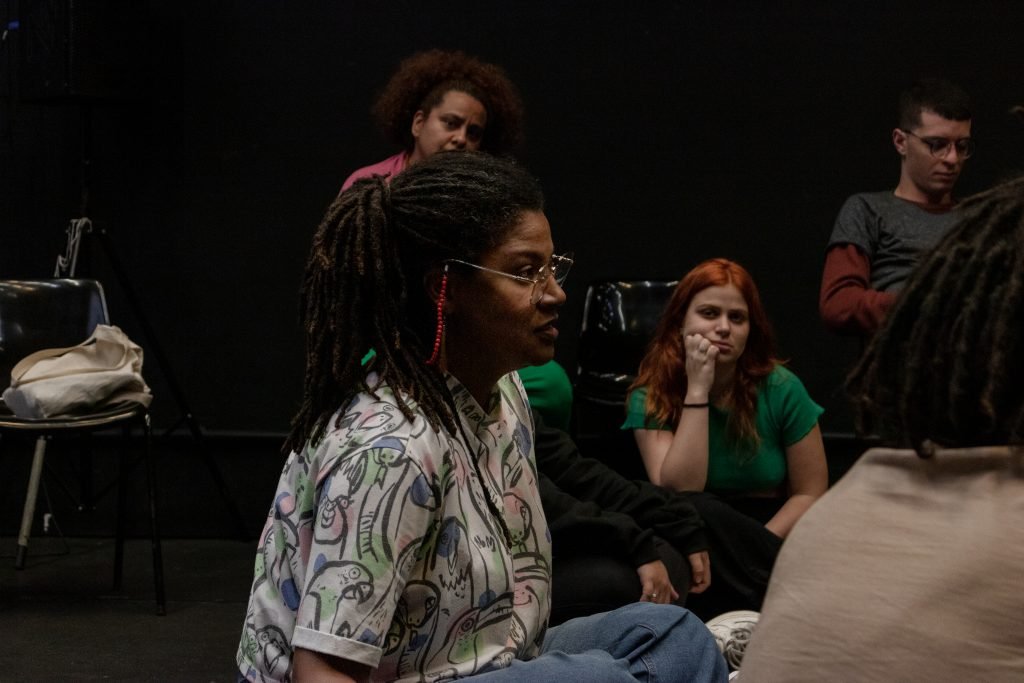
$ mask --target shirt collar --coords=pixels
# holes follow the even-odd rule
[[[481,406],[463,384],[453,375],[446,373],[446,381],[448,388],[452,395],[458,414],[466,420],[466,424],[476,433],[480,430],[485,428],[498,419],[500,411],[500,390],[496,382],[488,397],[486,406]]]

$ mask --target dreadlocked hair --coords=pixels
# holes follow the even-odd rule
[[[1024,436],[1024,293],[1024,177],[1005,183],[965,201],[960,208],[961,220],[919,264],[887,319],[848,378],[847,387],[856,408],[858,429],[863,433],[876,432],[891,442],[912,447],[926,457],[934,444],[950,447],[1021,443]]]
[[[684,276],[677,286],[661,318],[647,352],[641,363],[637,378],[629,390],[647,387],[646,412],[661,423],[675,425],[681,417],[687,386],[683,337],[683,324],[693,298],[707,287],[732,284],[739,289],[747,304],[750,330],[745,349],[738,359],[728,398],[730,408],[726,423],[726,436],[740,454],[753,455],[760,445],[760,436],[756,427],[756,407],[758,387],[779,362],[775,356],[774,336],[760,299],[758,291],[749,272],[738,263],[723,258],[714,258],[701,263]]]
[[[454,410],[442,371],[424,363],[433,344],[436,306],[424,288],[427,274],[451,257],[475,262],[481,254],[501,244],[524,211],[543,210],[543,196],[536,180],[514,163],[481,153],[439,153],[396,176],[389,185],[381,176],[361,180],[336,198],[316,231],[306,268],[301,296],[301,310],[306,340],[306,363],[302,403],[284,447],[285,453],[322,440],[332,415],[361,392],[373,393],[381,383],[391,387],[403,416],[412,420],[414,403],[434,429],[456,430]],[[377,353],[367,368],[361,361],[370,349]],[[369,387],[367,373],[372,366],[378,381]]]
[[[445,95],[452,90],[466,93],[479,101],[487,112],[487,120],[481,145],[482,150],[503,155],[516,153],[523,145],[524,107],[518,90],[501,67],[487,63],[460,51],[445,51],[436,49],[415,54],[403,60],[374,103],[371,113],[378,126],[387,138],[407,151],[415,145],[410,126],[417,111],[421,110],[427,113],[441,102]]]

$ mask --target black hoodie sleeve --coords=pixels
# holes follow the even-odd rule
[[[535,411],[536,441],[535,448],[538,470],[560,491],[579,501],[584,501],[605,515],[614,514],[625,516],[631,519],[635,527],[655,534],[670,543],[681,553],[687,555],[708,549],[708,545],[702,520],[696,510],[683,494],[675,493],[644,481],[626,479],[599,461],[581,456],[578,449],[569,436],[560,430],[546,426]],[[544,500],[545,510],[549,504]]]
[[[620,557],[635,567],[660,558],[653,541],[654,532],[640,528],[629,516],[621,513],[602,511],[596,503],[581,501],[561,490],[541,471],[539,479],[542,502],[552,536],[552,547],[555,560],[560,556],[601,553]]]

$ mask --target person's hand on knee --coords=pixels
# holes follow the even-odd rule
[[[711,580],[710,565],[710,559],[707,551],[690,554],[688,557],[691,569],[691,581],[689,593],[700,593],[706,590],[710,585]]]
[[[639,601],[666,604],[673,602],[679,598],[679,594],[672,585],[667,568],[661,560],[656,560],[639,566],[636,570],[641,582],[642,594]]]

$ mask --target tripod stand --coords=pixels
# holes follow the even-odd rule
[[[72,220],[67,229],[67,241],[64,255],[57,256],[54,277],[74,277],[83,235],[91,235],[99,246],[141,328],[146,341],[146,351],[154,357],[169,390],[180,412],[180,417],[162,436],[167,436],[184,424],[188,429],[193,441],[209,471],[221,497],[224,501],[240,539],[248,540],[249,536],[244,520],[208,447],[202,426],[192,411],[167,357],[136,293],[110,236],[105,227],[95,224],[86,216],[88,212],[90,177],[92,130],[91,120],[92,110],[90,104],[84,103],[82,107],[81,198],[81,212],[83,217]]]
[[[249,536],[244,520],[208,447],[202,426],[192,411],[159,341],[134,290],[106,229],[93,223],[89,218],[84,217],[72,220],[67,230],[68,238],[65,254],[57,257],[54,277],[74,277],[82,236],[91,234],[99,245],[117,280],[141,328],[146,341],[146,351],[154,357],[169,390],[180,412],[180,418],[162,435],[166,437],[182,425],[186,425],[197,449],[208,469],[221,497],[224,501],[240,539],[248,540]]]

